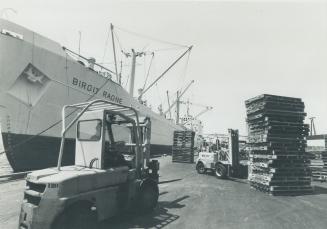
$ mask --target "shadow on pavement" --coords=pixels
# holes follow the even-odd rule
[[[169,192],[166,191],[159,193],[159,196],[161,196],[168,193]]]
[[[229,177],[222,179],[216,177],[214,172],[207,172],[208,175],[212,176],[216,179],[224,181],[231,181],[245,184],[249,184],[248,180],[247,179],[247,178],[230,177]]]
[[[159,201],[158,205],[159,209],[160,207],[167,208],[182,208],[186,206],[178,203],[188,198],[190,197],[187,195],[185,196],[184,196],[173,201]]]
[[[246,184],[249,184],[247,179],[244,179],[238,178],[229,177],[225,180],[230,181]]]
[[[172,179],[174,180],[160,181],[159,184],[171,183],[172,182],[180,181],[183,179]]]
[[[188,196],[184,196],[172,201],[159,201],[156,209],[151,213],[142,215],[135,213],[129,213],[104,221],[99,224],[98,229],[117,228],[117,229],[138,228],[163,228],[176,220],[180,217],[178,215],[170,213],[168,209],[179,209],[185,207],[185,205],[180,203],[182,201],[190,197]]]

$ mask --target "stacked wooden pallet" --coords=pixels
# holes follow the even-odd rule
[[[322,153],[321,151],[321,158],[324,164],[323,171],[322,170],[321,175],[325,180],[326,182],[327,180],[327,151],[323,151]]]
[[[194,163],[194,139],[195,133],[192,131],[175,131],[174,133],[174,137],[172,151],[172,160],[173,162]]]
[[[308,125],[304,124],[304,119],[306,115],[304,112],[304,104],[301,99],[264,94],[245,101],[247,112],[247,120],[249,131],[248,147],[250,151],[250,170],[249,179],[251,186],[261,191],[267,192],[273,195],[291,195],[312,192],[310,170],[305,153],[306,141],[305,139],[308,134],[309,129]]]

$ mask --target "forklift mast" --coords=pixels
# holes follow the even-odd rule
[[[232,174],[233,176],[237,175],[239,168],[239,135],[238,130],[230,129],[228,129],[229,144],[229,148],[228,152],[229,152],[228,159],[230,166],[231,164]]]

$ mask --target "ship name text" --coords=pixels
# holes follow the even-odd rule
[[[97,95],[100,90],[101,89],[91,84],[85,82],[75,77],[73,77],[72,80],[72,84],[75,86],[79,87],[79,88]],[[107,90],[103,90],[102,95],[104,98],[116,103],[121,104],[122,104],[122,98],[119,97],[113,94],[112,94]]]

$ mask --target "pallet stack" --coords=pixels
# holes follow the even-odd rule
[[[298,98],[284,97],[264,94],[245,101],[247,112],[247,119],[249,136],[248,143],[248,148],[250,151],[250,169],[249,180],[252,187],[261,191],[267,192],[273,195],[287,195],[302,194],[312,192],[309,162],[305,154],[306,140],[309,130],[309,126],[303,123],[306,115],[304,112],[304,103]]]
[[[172,151],[172,161],[174,162],[189,163],[194,163],[194,139],[195,133],[192,131],[175,131],[174,133],[174,137]]]
[[[322,153],[321,151],[321,158],[324,164],[323,169],[320,175],[321,175],[322,178],[324,178],[324,181],[327,181],[327,151],[323,151]]]

